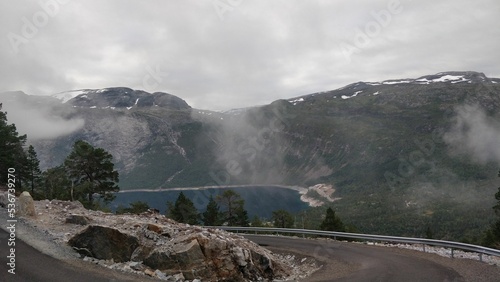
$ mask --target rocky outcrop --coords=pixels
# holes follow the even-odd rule
[[[18,216],[36,216],[34,202],[29,192],[25,191],[21,193],[22,194],[18,197],[17,202],[18,206],[16,211]]]
[[[81,254],[94,257],[100,259],[112,259],[117,262],[129,261],[134,250],[139,246],[138,239],[135,237],[121,232],[112,228],[100,226],[90,226],[69,240],[68,244],[77,250]]]
[[[299,263],[291,261],[260,246],[236,234],[217,229],[212,229],[178,223],[157,213],[148,212],[138,215],[125,214],[117,215],[98,211],[86,210],[80,203],[55,200],[35,201],[36,217],[25,218],[51,236],[56,243],[68,244],[81,254],[84,261],[91,262],[108,268],[150,276],[167,281],[270,281],[278,279],[298,279],[317,269],[316,265],[299,259]]]
[[[181,274],[185,279],[190,280],[196,279],[207,280],[255,281],[261,279],[272,279],[283,274],[286,267],[277,261],[273,261],[272,253],[240,237],[232,236],[221,230],[194,228],[180,230],[171,224],[145,223],[147,224],[135,224],[132,230],[126,231],[108,227],[91,225],[70,239],[67,243],[84,256],[117,262],[135,261],[129,265],[134,269],[139,269],[158,277],[165,275],[166,277]]]

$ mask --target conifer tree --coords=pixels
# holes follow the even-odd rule
[[[217,196],[217,200],[220,204],[223,210],[222,213],[222,220],[230,226],[248,226],[249,222],[247,212],[244,208],[244,201],[239,194],[231,190],[226,190],[221,194]]]
[[[192,201],[185,196],[183,192],[181,192],[178,197],[176,201],[171,209],[170,214],[171,218],[179,222],[194,225],[198,224],[198,213]]]
[[[220,219],[220,215],[219,206],[215,200],[213,198],[211,194],[207,205],[206,210],[202,215],[203,222],[205,226],[216,226],[221,224]]]
[[[278,228],[292,228],[294,225],[294,218],[291,213],[283,209],[273,211],[272,215],[273,225]]]
[[[41,195],[35,195],[35,189],[38,189],[41,185],[41,177],[42,173],[39,167],[40,162],[37,157],[37,154],[33,146],[31,145],[30,144],[28,150],[27,155],[26,170],[28,177],[27,182],[28,182],[31,189],[31,194],[33,197],[40,198]],[[39,193],[37,190],[37,194]]]
[[[7,171],[14,168],[16,177],[16,190],[21,193],[22,185],[21,183],[24,178],[24,174],[22,174],[24,164],[26,163],[27,158],[23,148],[26,142],[27,136],[18,134],[15,124],[8,124],[7,117],[7,113],[2,111],[2,105],[0,102],[0,185],[5,185],[7,182]]]
[[[85,141],[79,140],[73,146],[73,150],[65,160],[64,165],[69,176],[75,183],[78,187],[74,188],[87,195],[87,201],[83,201],[88,207],[93,208],[93,195],[97,192],[100,196],[106,203],[112,201],[114,197],[113,192],[118,192],[119,188],[117,184],[119,176],[118,172],[114,169],[114,165],[112,161],[113,156],[102,148],[95,148]]]
[[[236,212],[236,220],[235,225],[238,226],[242,227],[246,227],[250,226],[250,223],[247,211],[242,206],[238,208]]]
[[[342,222],[335,214],[335,213],[331,207],[329,207],[326,212],[326,215],[324,220],[323,221],[320,225],[320,230],[329,231],[333,231],[344,232],[345,230],[344,224]]]
[[[74,200],[72,196],[71,184],[72,184],[63,165],[57,167],[51,168],[43,173],[43,181],[44,189],[43,194],[45,199],[49,199],[50,200],[54,199],[65,200]]]

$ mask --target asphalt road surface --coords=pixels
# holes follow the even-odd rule
[[[406,253],[402,253],[390,248],[332,241],[322,241],[283,237],[275,237],[244,235],[249,239],[274,251],[290,252],[305,256],[314,257],[323,267],[304,281],[424,281],[465,281],[455,270],[435,262]],[[70,261],[61,261],[41,253],[21,240],[16,238],[16,262],[15,275],[8,273],[8,264],[9,247],[7,243],[8,235],[6,231],[0,229],[0,281],[48,281],[52,282],[63,281],[90,281],[94,282],[107,281],[153,281],[150,277],[137,276],[107,269],[77,259]]]
[[[320,241],[295,238],[244,235],[249,239],[274,251],[294,252],[298,254],[313,257],[325,266],[304,281],[380,281],[386,282],[393,281],[465,281],[458,273],[452,269],[434,262],[418,257],[400,253],[391,248],[333,241]]]
[[[84,282],[133,281],[157,281],[144,276],[138,276],[131,274],[127,274],[114,271],[79,260],[67,261],[61,261],[41,253],[37,250],[23,242],[22,240],[16,238],[15,251],[16,258],[15,275],[8,272],[10,268],[7,264],[9,261],[8,257],[10,247],[7,245],[8,233],[0,228],[0,281],[4,282],[15,281],[38,282],[36,281],[59,282],[76,282],[80,281]]]

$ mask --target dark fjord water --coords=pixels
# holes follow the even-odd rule
[[[200,212],[204,211],[211,195],[215,198],[226,190],[232,190],[239,194],[245,201],[245,208],[248,212],[250,219],[255,215],[266,218],[271,219],[272,211],[282,209],[295,213],[305,209],[309,206],[300,200],[300,195],[297,191],[285,188],[272,186],[266,187],[258,186],[260,187],[242,187],[220,188],[211,188],[200,190],[183,190],[184,195],[194,202],[195,206]],[[140,201],[146,202],[151,207],[160,210],[160,213],[164,214],[167,206],[167,202],[175,202],[181,191],[177,190],[165,191],[158,191],[146,192],[140,191],[116,193],[116,199],[111,203],[111,207],[114,212],[119,205],[127,207],[131,202]]]

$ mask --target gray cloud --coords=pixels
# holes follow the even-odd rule
[[[450,131],[444,135],[444,139],[451,147],[456,154],[468,154],[476,161],[482,163],[493,161],[500,163],[500,122],[496,119],[487,115],[483,109],[476,105],[465,105],[456,109],[456,115],[453,126]]]
[[[493,77],[499,77],[500,73],[495,63],[499,61],[500,22],[496,19],[500,11],[500,2],[492,0],[476,1],[373,1],[364,0],[352,2],[328,1],[258,1],[231,1],[237,4],[224,12],[221,18],[213,3],[230,3],[226,0],[214,1],[157,1],[146,4],[142,1],[54,0],[20,2],[3,1],[0,6],[3,12],[0,21],[0,78],[0,91],[21,90],[29,94],[44,95],[72,89],[124,86],[151,91],[165,91],[185,99],[194,107],[214,110],[263,104],[279,99],[337,88],[359,80],[374,81],[395,78],[414,77],[450,70],[476,70]],[[356,37],[376,22],[375,14],[380,15],[396,2],[399,13],[390,14],[390,20],[383,22],[364,45],[347,60],[341,46],[346,43],[355,46]],[[33,36],[17,46],[19,51],[15,53],[8,35],[21,35],[27,23],[43,20],[43,4],[64,3],[57,6],[42,25],[37,26]],[[159,69],[163,76],[144,85],[150,69]]]

